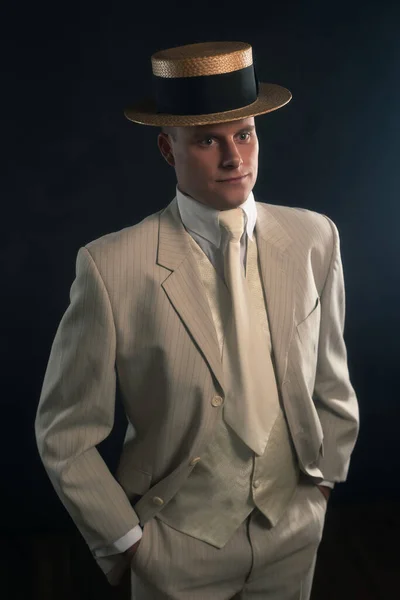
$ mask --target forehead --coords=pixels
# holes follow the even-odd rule
[[[255,128],[254,116],[239,120],[221,123],[210,124],[197,126],[182,127],[182,130],[185,130],[185,136],[190,137],[196,137],[204,135],[217,135],[221,136],[235,133],[247,128]]]

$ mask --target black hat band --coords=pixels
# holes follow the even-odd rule
[[[153,86],[157,109],[157,113],[165,113],[175,115],[194,115],[218,113],[242,108],[256,101],[258,96],[259,84],[254,65],[253,64],[245,68],[226,73],[203,76],[170,78],[160,77],[153,74]]]

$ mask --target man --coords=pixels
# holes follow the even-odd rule
[[[254,117],[286,105],[292,96],[287,89],[257,81],[249,44],[224,42],[190,45],[158,52],[152,58],[156,105],[151,99],[125,112],[133,122],[163,127],[157,138],[160,151],[177,176],[176,196],[169,205],[136,225],[104,236],[78,249],[76,278],[71,289],[71,302],[61,322],[52,347],[37,414],[36,433],[40,455],[56,490],[111,584],[118,584],[125,569],[130,568],[133,599],[309,599],[318,545],[321,541],[327,501],[334,483],[345,481],[358,432],[358,404],[349,377],[343,332],[345,305],[338,230],[330,218],[312,211],[256,202],[252,191],[257,179],[259,146]],[[115,479],[95,448],[112,430],[116,387],[118,383],[129,423]]]

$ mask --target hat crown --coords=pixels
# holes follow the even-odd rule
[[[151,55],[152,72],[152,97],[148,97],[125,110],[125,116],[133,122],[157,126],[191,126],[232,121],[260,115],[277,109],[288,103],[292,96],[290,91],[280,85],[259,82],[253,58],[252,46],[248,43],[240,41],[215,41],[189,44],[160,50]],[[135,89],[140,86],[140,82],[135,82]]]
[[[153,75],[164,78],[189,77],[216,75],[233,72],[251,66],[253,62],[252,46],[244,42],[224,42],[207,42],[185,45],[155,52],[151,58]]]

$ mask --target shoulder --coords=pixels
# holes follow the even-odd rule
[[[326,215],[307,208],[302,208],[290,206],[286,206],[275,204],[268,204],[265,202],[256,202],[257,208],[273,215],[284,229],[292,233],[297,231],[299,227],[304,228],[311,233],[315,232],[318,235],[322,235],[323,237],[332,238],[332,229],[336,229],[335,223]]]
[[[256,202],[257,206],[257,210],[262,211],[267,219],[272,217],[277,221],[287,236],[289,236],[297,247],[305,249],[318,248],[324,253],[332,253],[335,246],[339,244],[339,233],[336,225],[331,218],[324,214],[306,208],[294,207],[264,203],[265,202]]]
[[[131,257],[140,252],[146,252],[155,247],[158,235],[159,215],[161,210],[146,217],[140,222],[117,231],[108,233],[85,244],[85,248],[98,265],[102,260],[123,259],[124,256]]]
[[[309,209],[269,204],[257,202],[257,210],[262,211],[264,223],[270,219],[275,220],[280,237],[287,237],[290,241],[286,249],[290,255],[302,269],[310,265],[320,289],[327,275],[334,256],[340,256],[340,249],[339,234],[335,223],[326,215]]]

